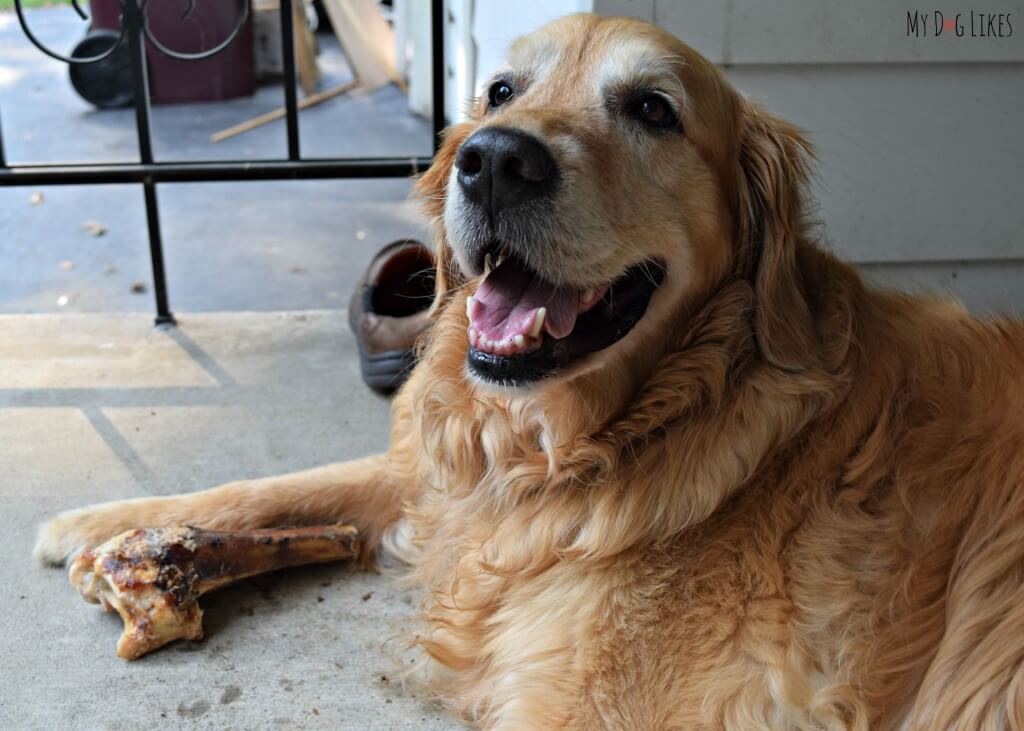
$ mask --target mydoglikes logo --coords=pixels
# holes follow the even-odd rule
[[[1014,33],[1010,13],[993,13],[970,11],[965,13],[945,14],[941,11],[907,11],[906,36],[915,38],[934,37],[1009,38]]]

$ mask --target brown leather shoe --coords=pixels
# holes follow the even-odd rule
[[[431,324],[427,313],[435,297],[435,261],[431,249],[410,238],[389,243],[374,257],[352,295],[349,307],[349,323],[359,346],[361,371],[364,382],[373,389],[387,393],[393,392],[404,382],[415,363],[415,341]]]

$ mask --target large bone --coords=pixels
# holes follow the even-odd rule
[[[138,529],[125,532],[77,558],[70,569],[70,581],[88,601],[101,604],[106,611],[116,610],[124,622],[124,631],[117,645],[117,655],[131,661],[178,638],[202,639],[202,611],[196,600],[206,592],[253,575],[299,565],[333,561],[358,556],[357,531],[353,526],[337,525],[304,528],[221,532],[184,526],[162,529]]]

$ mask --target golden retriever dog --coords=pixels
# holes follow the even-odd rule
[[[409,579],[425,589],[422,645],[437,694],[471,722],[488,729],[1024,729],[1024,323],[975,320],[957,303],[876,290],[817,245],[804,218],[811,149],[799,130],[745,100],[713,65],[666,32],[641,22],[580,15],[561,19],[518,41],[467,122],[451,127],[433,166],[418,183],[440,247],[436,317],[412,376],[394,400],[391,446],[385,454],[280,477],[241,481],[204,492],[102,505],[62,514],[43,527],[37,552],[52,563],[125,529],[180,523],[231,529],[350,520],[361,529],[369,558],[401,561]]]

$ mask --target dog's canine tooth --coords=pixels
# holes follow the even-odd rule
[[[477,347],[479,336],[476,330],[471,327],[468,332],[468,338],[470,343],[473,347]]]
[[[493,268],[494,268],[494,264],[492,256],[490,253],[485,254],[484,267],[484,273],[488,275]]]
[[[469,296],[466,300],[466,315],[468,319],[471,319],[471,314],[472,306],[475,300],[473,296]]]
[[[536,338],[540,335],[546,315],[546,307],[539,307],[536,313],[534,321],[529,334],[531,338]]]

